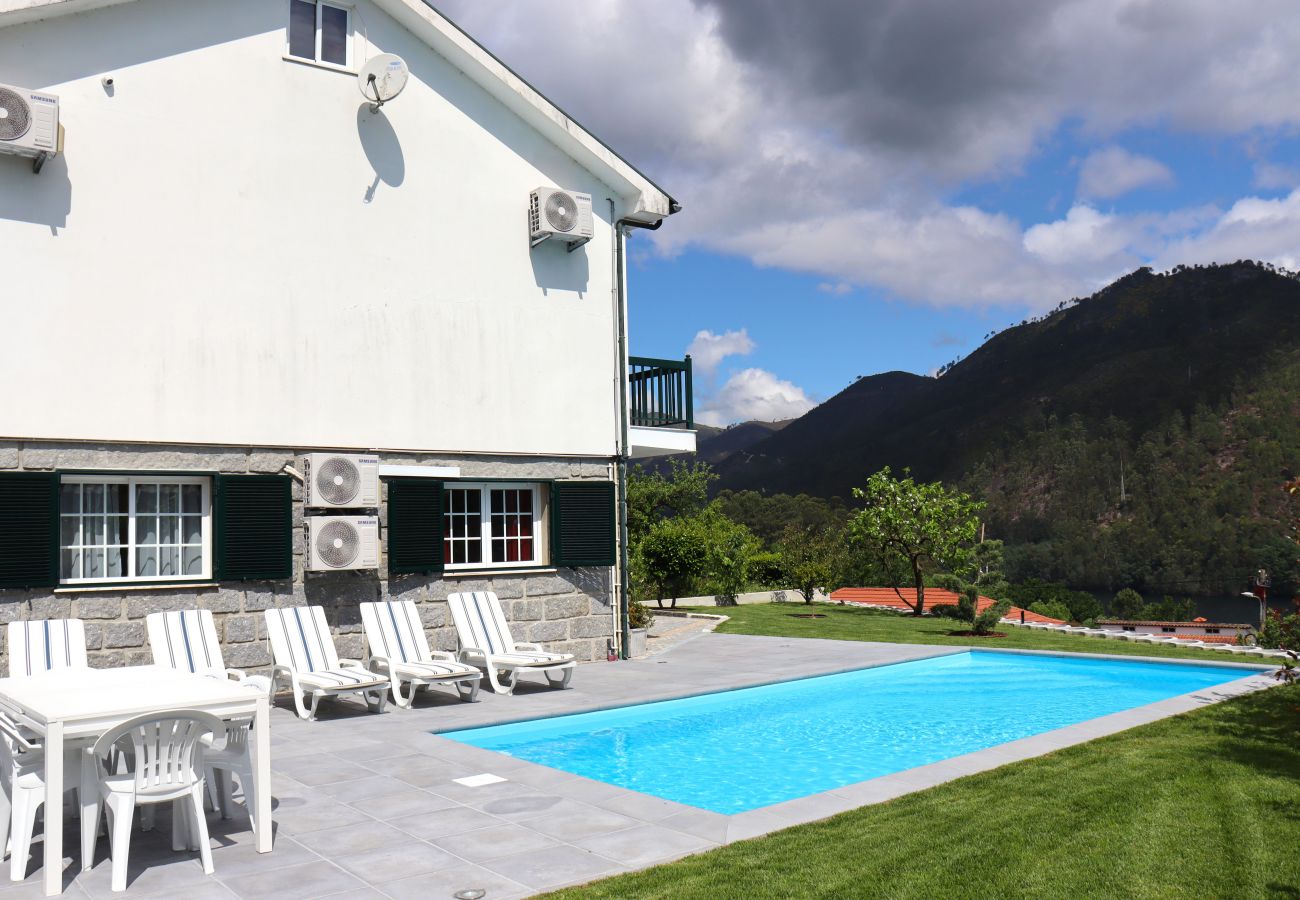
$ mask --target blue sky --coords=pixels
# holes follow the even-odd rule
[[[1292,0],[813,0],[589,0],[581,8],[521,0],[443,0],[438,6],[568,112],[680,199],[685,209],[652,234],[638,231],[632,241],[631,344],[634,355],[676,357],[695,350],[697,419],[715,424],[798,415],[861,376],[898,368],[923,375],[978,346],[985,335],[1076,296],[1086,296],[1131,269],[1252,258],[1300,269],[1300,88],[1293,48],[1300,47],[1300,6]]]

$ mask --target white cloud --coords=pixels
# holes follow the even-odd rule
[[[721,334],[715,334],[708,330],[700,330],[685,351],[692,357],[693,367],[706,377],[712,376],[724,358],[735,355],[749,355],[757,346],[749,336],[745,328],[738,331],[727,331]]]
[[[773,421],[801,416],[817,405],[801,388],[763,369],[749,368],[733,374],[714,396],[706,400],[696,418],[702,423],[715,426],[722,426],[748,420]]]
[[[1078,194],[1081,198],[1096,199],[1117,197],[1141,187],[1170,187],[1174,181],[1173,173],[1162,163],[1150,157],[1133,154],[1119,146],[1111,145],[1092,152],[1085,158],[1080,167]]]
[[[1262,189],[1295,188],[1300,186],[1300,168],[1272,163],[1264,161],[1255,163],[1254,171],[1253,184]]]
[[[1167,260],[1178,252],[1229,253],[1251,227],[1207,220],[1202,210],[1111,216],[1081,202],[1058,222],[1037,224],[947,201],[961,186],[1016,177],[1051,137],[1062,132],[1100,149],[1080,170],[1080,200],[1101,200],[1141,185],[1169,183],[1166,167],[1111,145],[1129,128],[1261,139],[1300,127],[1292,48],[1300,44],[1300,10],[1292,0],[1153,2],[1149,0],[831,0],[808,5],[778,0],[589,0],[580,16],[556,16],[554,4],[435,0],[473,35],[684,202],[685,210],[638,244],[668,255],[690,247],[739,255],[759,263],[813,274],[838,294],[843,288],[871,286],[913,302],[969,306],[1024,303],[1041,308],[1092,290],[1126,266]],[[1255,176],[1261,188],[1287,187],[1286,173],[1260,166]]]
[[[1246,259],[1268,262],[1292,270],[1300,269],[1300,188],[1287,196],[1277,199],[1245,198],[1236,202],[1229,210],[1204,229],[1169,242],[1157,259],[1157,265],[1166,268],[1181,263],[1189,264]]]
[[[843,281],[837,282],[825,282],[819,283],[817,287],[818,291],[836,296],[844,296],[852,292],[853,286]]]

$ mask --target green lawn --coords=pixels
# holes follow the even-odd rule
[[[1004,638],[951,637],[950,632],[964,629],[964,623],[937,617],[915,617],[883,610],[832,604],[772,603],[723,608],[701,607],[690,611],[726,615],[731,619],[717,628],[717,632],[791,637],[986,647],[990,649],[1011,648],[1235,661],[1271,665],[1274,660],[1255,656],[1239,656],[1191,647],[1182,648],[1077,635],[1046,632],[1013,626],[999,626]],[[797,618],[800,613],[824,613],[823,619]]]
[[[1272,689],[875,805],[654,868],[549,895],[556,898],[920,898],[989,897],[1091,898],[1096,897],[1207,898],[1300,897],[1300,685]],[[874,617],[846,612],[830,620],[838,629],[866,628]],[[743,760],[718,759],[717,765],[743,764]]]

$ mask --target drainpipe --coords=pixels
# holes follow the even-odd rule
[[[662,224],[662,219],[651,225],[623,218],[615,221],[615,202],[607,197],[613,229],[615,280],[615,299],[618,341],[620,433],[617,470],[618,570],[618,606],[620,637],[620,657],[625,660],[629,657],[630,634],[629,619],[630,589],[628,546],[628,463],[630,458],[628,392],[628,362],[625,271],[625,243],[627,228],[640,228],[656,231]]]

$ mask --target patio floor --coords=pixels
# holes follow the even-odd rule
[[[907,772],[733,816],[704,811],[460,744],[429,733],[698,694],[959,652],[959,648],[746,636],[705,633],[644,660],[583,665],[575,672],[571,690],[553,691],[539,681],[524,681],[513,698],[480,693],[480,703],[462,704],[446,689],[422,694],[414,710],[372,715],[350,700],[324,704],[318,722],[301,722],[282,704],[273,712],[272,759],[276,840],[272,854],[256,854],[241,809],[225,823],[209,815],[216,875],[204,876],[195,853],[172,853],[165,815],[154,832],[134,834],[127,896],[207,898],[440,898],[468,889],[486,890],[486,900],[522,896],[647,866],[864,805],[1142,723],[1265,685],[1261,676],[1247,677],[1202,694],[1169,700]],[[101,839],[94,869],[79,874],[68,858],[65,897],[111,897],[106,839]],[[26,882],[0,886],[0,899],[41,896],[37,843]],[[469,788],[453,780],[488,772],[506,781]],[[65,847],[78,847],[72,821]]]

